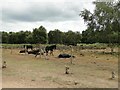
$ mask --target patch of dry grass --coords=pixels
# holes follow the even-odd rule
[[[61,59],[57,58],[58,55],[63,52],[61,52],[57,50],[54,52],[54,56],[49,56],[47,61],[44,56],[35,58],[34,55],[22,54],[18,54],[19,50],[17,49],[13,49],[12,54],[10,49],[3,49],[3,61],[4,59],[7,63],[7,68],[5,69],[3,69],[3,74],[2,72],[3,78],[3,87],[6,88],[31,88],[63,88],[61,87],[68,88],[72,88],[70,87],[77,88],[88,88],[86,87],[93,88],[117,88],[118,86],[118,60],[117,56],[112,55],[100,54],[97,53],[93,51],[87,50],[74,51],[73,54],[76,58],[73,59],[73,64],[70,64],[70,59]],[[113,71],[117,72],[116,73],[117,78],[114,80],[110,80],[112,70]],[[65,65],[68,65],[70,68],[70,74],[67,75],[63,72],[65,72]],[[64,51],[64,52],[71,53],[71,51]],[[81,53],[85,55],[82,56],[80,55]],[[77,85],[76,83],[77,81]]]

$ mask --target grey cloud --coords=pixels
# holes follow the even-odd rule
[[[79,15],[81,8],[82,10],[82,5],[81,3],[77,4],[74,4],[74,1],[73,3],[71,2],[62,4],[56,3],[57,4],[48,3],[32,3],[28,4],[28,8],[26,8],[22,10],[19,11],[19,8],[18,11],[16,7],[16,9],[14,8],[16,10],[12,10],[12,9],[8,7],[9,8],[4,8],[3,6],[2,11],[2,20],[5,22],[11,22],[16,21],[29,22],[44,21],[54,21],[52,22],[56,21],[54,22],[59,21],[63,21],[76,20],[80,17],[77,15]],[[17,8],[17,5],[16,6]],[[21,6],[22,8],[22,5]]]

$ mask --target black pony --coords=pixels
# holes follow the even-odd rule
[[[50,45],[52,46],[47,46],[46,45],[45,50],[47,56],[49,51],[51,52],[49,53],[53,55],[53,50],[56,49],[56,45]]]
[[[35,50],[28,51],[27,50],[28,54],[32,54],[36,56],[34,57],[37,57],[37,55],[41,55],[39,56],[44,55],[45,51],[44,53],[43,49],[37,49]]]
[[[34,54],[36,58],[37,55],[40,55],[40,50],[38,48],[37,50],[27,51],[29,55],[30,54]]]
[[[61,54],[57,57],[60,58],[71,58],[71,57],[75,58],[76,57],[69,54]]]
[[[24,45],[24,48],[28,50],[29,49],[33,50],[33,46],[31,45]]]

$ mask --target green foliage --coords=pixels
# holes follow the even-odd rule
[[[68,44],[66,45],[71,44],[75,44],[80,43],[81,39],[81,34],[78,32],[74,32],[69,30],[68,32],[61,32],[60,30],[56,29],[54,31],[50,31],[48,34],[48,40],[50,44]]]
[[[48,36],[49,45],[50,44],[62,44],[63,34],[63,32],[59,31],[61,30],[56,29],[53,31],[49,31]]]
[[[39,43],[43,44],[47,43],[47,34],[46,29],[42,26],[41,26],[37,29],[38,28],[33,29],[33,37],[34,43]]]
[[[3,44],[4,43],[8,43],[8,33],[3,31],[2,33],[1,31],[2,38],[1,36],[2,39]]]
[[[8,38],[8,42],[9,44],[13,44],[17,42],[16,33],[12,32],[9,32]]]
[[[63,37],[63,43],[66,44],[75,44],[80,43],[81,39],[81,34],[78,32],[74,32],[70,30],[68,32],[64,33],[64,37],[63,35],[64,39]]]
[[[13,44],[41,44],[39,43],[44,44],[46,44],[48,42],[50,44],[73,44],[77,43],[76,44],[81,42],[81,36],[80,32],[72,32],[74,31],[63,32],[57,29],[53,30],[54,31],[49,31],[48,35],[47,37],[47,32],[45,28],[42,26],[41,26],[38,28],[33,29],[33,32],[27,31],[12,32],[6,33],[8,32],[0,32],[2,35],[2,43]]]
[[[84,20],[84,22],[86,22],[88,29],[87,27],[86,31],[83,31],[82,34],[82,42],[87,43],[93,43],[97,42],[102,43],[118,43],[118,35],[120,28],[120,1],[116,2],[95,2],[93,3],[97,6],[96,7],[94,11],[94,13],[92,13],[89,11],[85,9],[85,10],[80,13],[80,15]]]

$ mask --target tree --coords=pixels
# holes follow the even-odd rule
[[[34,43],[39,43],[43,44],[47,43],[47,33],[46,29],[42,26],[41,26],[37,29],[38,28],[33,29],[33,37]]]
[[[62,34],[63,34],[60,30],[56,29],[53,31],[49,31],[48,36],[48,40],[49,44],[62,44]]]
[[[1,36],[2,40],[2,43],[8,43],[8,33],[3,31],[2,33],[1,31],[2,38]]]
[[[17,42],[15,42],[21,44],[26,43],[26,33],[24,31],[20,31],[16,33],[17,37],[16,35]]]
[[[26,31],[25,33],[26,35],[25,42],[29,44],[35,43],[34,42],[33,37],[33,33],[29,31]]]
[[[76,45],[78,45],[76,44],[81,42],[81,36],[80,32],[74,32],[71,30],[67,31],[69,32],[63,32],[62,37],[63,37],[62,40],[63,44],[70,45],[68,44],[72,44]]]
[[[80,32],[76,31],[78,32],[75,32],[75,35],[76,43],[80,43],[81,41],[82,36],[81,36]]]
[[[1,32],[2,35],[3,33],[2,37],[2,41],[3,43],[14,44],[26,44],[24,43],[30,44],[28,43],[33,44],[39,44],[39,43],[43,44],[47,43],[48,40],[49,42],[49,44],[72,44],[76,45],[76,44],[81,42],[81,36],[80,32],[72,32],[74,31],[63,32],[57,29],[53,30],[54,31],[49,31],[48,36],[47,35],[46,29],[42,26],[41,26],[38,28],[33,29],[33,32],[29,31],[25,31],[13,32],[8,32],[10,33],[5,32]]]
[[[86,9],[80,13],[80,15],[84,20],[84,22],[86,22],[88,28],[86,29],[89,30],[90,30],[90,32],[84,31],[82,37],[83,35],[82,39],[83,38],[82,40],[86,39],[85,40],[91,39],[90,40],[92,43],[92,39],[89,38],[92,37],[90,38],[94,37],[95,42],[98,41],[96,42],[101,42],[102,39],[102,42],[109,43],[109,44],[112,43],[110,44],[118,43],[118,34],[120,27],[120,8],[119,4],[120,6],[120,1],[117,2],[94,2],[94,3],[96,7],[94,11],[94,13],[92,13]],[[86,38],[85,34],[87,35],[89,34],[88,38],[87,36]],[[113,38],[114,36],[114,40]],[[98,39],[95,39],[96,38]]]
[[[16,33],[14,32],[9,32],[8,38],[8,42],[9,44],[13,44],[17,43]]]

